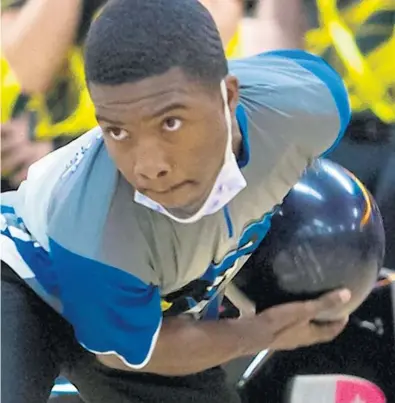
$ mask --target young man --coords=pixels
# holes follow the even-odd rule
[[[269,230],[272,208],[280,202],[312,159],[328,151],[343,133],[350,117],[347,94],[339,76],[323,60],[301,51],[277,51],[227,63],[218,31],[208,11],[197,0],[112,0],[89,31],[86,48],[86,76],[100,126],[31,166],[28,178],[16,192],[3,194],[2,238],[2,348],[2,398],[6,403],[44,402],[58,373],[62,371],[76,385],[86,402],[204,402],[211,403],[238,402],[238,397],[226,381],[220,366],[233,358],[256,353],[267,348],[285,350],[330,340],[342,331],[347,319],[320,326],[311,321],[321,312],[340,306],[350,298],[348,290],[335,291],[314,301],[281,305],[250,318],[216,320],[224,288]]]

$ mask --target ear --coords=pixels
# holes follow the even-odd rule
[[[229,75],[225,78],[226,89],[227,87],[228,104],[231,114],[232,117],[236,116],[235,115],[239,100],[239,84],[238,80],[235,76]]]

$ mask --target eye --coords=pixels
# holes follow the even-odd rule
[[[178,130],[180,129],[182,125],[182,121],[180,119],[172,117],[164,119],[162,126],[164,130],[173,132]]]
[[[112,138],[115,140],[120,141],[125,139],[129,136],[128,132],[124,129],[114,127],[106,129],[107,134]]]

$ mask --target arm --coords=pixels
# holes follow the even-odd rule
[[[225,363],[242,356],[248,355],[247,344],[243,339],[244,330],[242,321],[225,319],[218,321],[198,322],[180,318],[170,318],[164,320],[155,349],[148,363],[143,369],[147,372],[171,376],[180,376],[199,372]],[[109,367],[121,370],[130,371],[136,370],[127,365],[118,357],[114,355],[98,355],[98,360],[103,364]]]
[[[313,301],[289,303],[273,307],[253,317],[205,322],[194,322],[179,318],[170,319],[164,323],[154,351],[147,365],[139,369],[143,371],[168,376],[182,376],[195,373],[224,364],[233,359],[249,355],[254,355],[265,349],[280,350],[291,350],[299,347],[331,340],[342,331],[347,322],[347,318],[339,321],[320,325],[312,324],[311,320],[320,312],[335,311],[348,302],[351,296],[347,289],[326,294],[318,299]],[[98,360],[105,365],[115,369],[127,371],[136,371],[115,355],[97,355]]]
[[[304,47],[304,36],[306,29],[306,24],[304,12],[303,0],[259,0],[255,18],[249,18],[245,20],[244,27],[244,48],[247,54],[251,55],[274,49],[292,49]]]
[[[2,50],[15,73],[24,91],[28,93],[37,92],[45,92],[50,86],[54,77],[64,61],[68,50],[73,43],[80,18],[82,2],[81,0],[29,0],[22,8],[4,10],[1,17],[2,29]]]
[[[122,370],[150,372],[165,375],[184,375],[198,372],[224,363],[232,359],[250,353],[248,344],[243,342],[246,327],[241,321],[231,320],[200,322],[185,317],[169,318],[162,318],[161,299],[158,287],[151,284],[154,279],[152,269],[146,265],[137,252],[134,256],[134,261],[141,275],[145,277],[145,283],[138,277],[110,266],[73,254],[51,239],[49,246],[52,258],[56,263],[63,305],[63,315],[73,325],[77,339],[86,349],[94,353],[104,365]]]

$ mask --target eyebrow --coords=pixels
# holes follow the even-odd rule
[[[189,108],[184,104],[175,102],[170,104],[169,104],[160,109],[159,109],[149,116],[148,118],[156,118],[165,114],[166,113],[176,109],[181,109],[186,110]]]
[[[152,114],[146,117],[146,119],[150,119],[159,117],[173,110],[180,109],[187,110],[188,108],[187,106],[181,103],[175,103],[177,102],[166,105],[162,108],[159,109]],[[95,116],[97,121],[101,121],[116,125],[123,125],[126,123],[113,119],[112,119],[96,114]]]
[[[104,117],[97,114],[95,116],[97,121],[102,121],[116,125],[122,125],[125,123],[120,121],[119,121]]]

